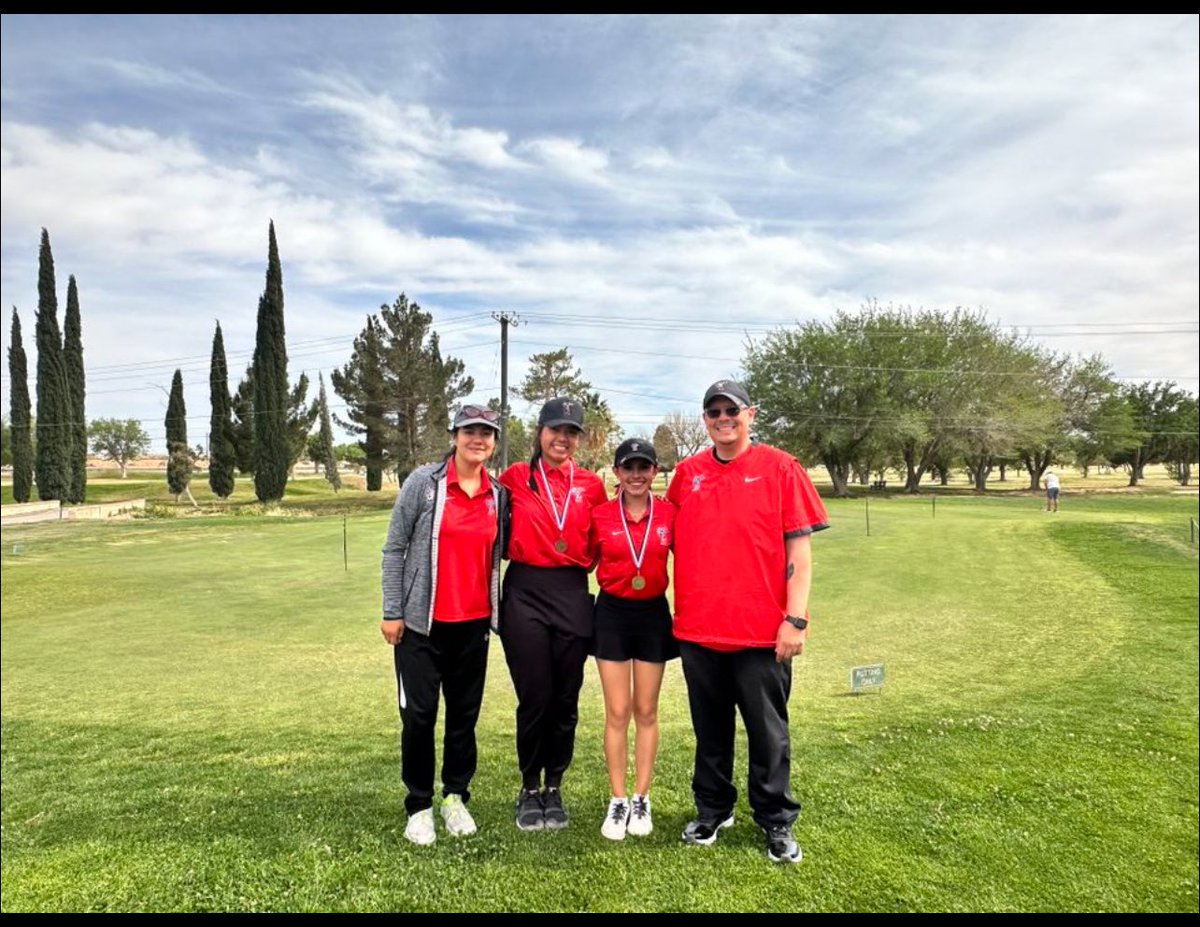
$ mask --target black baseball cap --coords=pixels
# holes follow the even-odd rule
[[[655,449],[652,443],[642,438],[631,438],[624,441],[616,450],[614,461],[614,466],[619,467],[634,459],[642,459],[657,467],[658,463]]]
[[[557,397],[547,401],[543,406],[538,416],[538,426],[553,427],[564,425],[570,425],[582,430],[584,426],[584,412],[582,404],[575,400],[568,397]]]
[[[499,432],[500,428],[500,412],[484,406],[471,404],[460,407],[454,417],[450,430],[454,431],[462,427],[478,424],[485,425]]]
[[[733,400],[741,409],[750,408],[753,404],[745,387],[733,380],[718,380],[709,387],[704,396],[702,407],[707,407],[714,398],[721,396]]]

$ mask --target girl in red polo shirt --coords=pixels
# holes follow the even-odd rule
[[[572,758],[578,713],[578,699],[592,631],[593,605],[587,578],[593,559],[588,540],[593,507],[608,500],[601,478],[573,462],[583,428],[583,407],[569,397],[549,400],[540,410],[532,460],[511,465],[499,479],[512,495],[512,535],[508,550],[510,563],[505,575],[500,636],[518,699],[516,718],[518,759],[523,781],[517,802],[516,823],[522,831],[566,828],[568,817],[559,787]]]
[[[498,622],[500,561],[505,535],[508,492],[488,477],[484,464],[495,449],[500,413],[472,404],[457,411],[452,427],[454,447],[440,463],[420,467],[407,477],[396,500],[383,553],[383,637],[393,647],[401,719],[401,773],[407,789],[405,838],[421,846],[436,841],[433,810],[436,724],[440,693],[445,701],[445,732],[442,765],[443,798],[440,812],[448,832],[455,837],[473,834],[477,828],[467,808],[469,785],[477,766],[475,730],[484,688],[490,631]]]
[[[593,511],[592,544],[599,557],[597,577],[601,590],[596,603],[592,652],[595,656],[604,694],[606,719],[604,747],[612,794],[601,830],[604,837],[620,841],[627,832],[640,837],[652,832],[649,792],[658,744],[657,710],[665,663],[680,654],[672,632],[672,618],[665,594],[668,584],[667,562],[673,541],[674,505],[652,496],[651,485],[659,470],[653,444],[637,438],[624,441],[616,451],[614,470],[620,485],[618,497]],[[635,791],[631,801],[626,790],[628,728],[631,714],[636,722],[635,749]]]

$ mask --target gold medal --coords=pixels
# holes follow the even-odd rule
[[[631,585],[634,590],[639,591],[643,590],[646,585],[646,580],[642,575],[638,574],[632,580]]]
[[[555,550],[560,553],[566,553],[568,546],[566,539],[561,537],[555,542],[554,546]]]

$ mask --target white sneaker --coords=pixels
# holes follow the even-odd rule
[[[623,840],[625,836],[630,814],[628,799],[613,797],[610,801],[601,830],[603,836],[612,840]]]
[[[648,795],[641,795],[635,794],[632,799],[630,816],[627,828],[628,834],[635,836],[647,836],[653,831],[650,801]]]
[[[442,800],[441,813],[449,834],[456,837],[469,836],[476,833],[477,826],[461,797],[456,794],[449,794]]]
[[[405,830],[405,837],[412,843],[422,846],[433,844],[436,839],[436,833],[432,809],[424,809],[409,817]]]

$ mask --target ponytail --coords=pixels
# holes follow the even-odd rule
[[[534,449],[529,464],[530,470],[528,482],[529,487],[536,495],[539,492],[537,482],[534,475],[534,471],[538,466],[542,456],[541,443],[540,439],[541,431],[540,424],[534,434]]]

